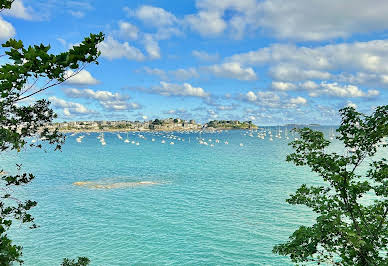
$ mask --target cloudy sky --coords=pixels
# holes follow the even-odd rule
[[[305,123],[338,124],[338,109],[348,105],[357,107],[360,111],[370,113],[377,105],[388,104],[388,0],[239,0],[187,0],[183,1],[161,0],[117,0],[111,1],[93,0],[16,0],[11,11],[0,12],[0,42],[12,37],[23,40],[25,44],[50,44],[54,53],[65,51],[91,33],[104,32],[107,38],[99,47],[101,54],[99,66],[91,65],[65,84],[44,93],[40,97],[49,98],[61,121],[80,120],[122,119],[137,120],[172,117],[179,117],[203,122],[215,119],[228,119],[251,120],[260,125],[273,125],[291,123]]]

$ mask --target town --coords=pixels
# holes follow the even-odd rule
[[[197,123],[193,120],[185,120],[177,118],[170,118],[166,119],[158,119],[147,121],[128,121],[124,120],[120,121],[78,121],[54,123],[49,126],[51,128],[57,128],[61,131],[65,132],[80,131],[88,131],[92,132],[103,131],[175,131],[211,129],[255,129],[258,127],[251,122],[253,121],[246,121],[242,122],[235,120],[214,120],[204,124]]]

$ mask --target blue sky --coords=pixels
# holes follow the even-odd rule
[[[350,105],[362,112],[371,113],[376,106],[388,103],[388,5],[388,1],[340,0],[313,1],[309,0],[252,0],[136,1],[102,1],[16,0],[11,11],[5,11],[0,14],[0,42],[12,37],[23,40],[25,44],[50,44],[54,53],[64,51],[91,33],[103,32],[107,37],[98,49],[102,52],[99,65],[90,65],[83,71],[65,84],[45,92],[40,97],[49,98],[61,121],[80,120],[139,120],[172,117],[179,117],[204,122],[215,119],[227,119],[250,120],[259,125],[273,125],[291,123],[339,124],[338,109]]]

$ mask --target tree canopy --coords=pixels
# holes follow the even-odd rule
[[[376,156],[376,152],[387,147],[386,137],[388,136],[388,105],[377,107],[372,115],[368,116],[358,112],[352,106],[340,110],[342,121],[337,131],[340,135],[335,138],[343,142],[346,152],[342,154],[327,151],[331,141],[326,140],[322,132],[312,130],[308,128],[298,129],[301,139],[290,143],[295,152],[287,156],[287,161],[292,162],[298,166],[307,166],[321,177],[326,185],[318,186],[309,186],[304,184],[286,201],[290,204],[304,205],[312,209],[317,215],[315,223],[311,226],[300,226],[290,237],[288,242],[275,246],[273,251],[282,255],[288,255],[293,262],[306,262],[310,261],[340,265],[388,265],[387,251],[388,235],[387,219],[388,209],[388,163],[386,157]],[[369,165],[368,171],[360,171],[360,166],[363,162]]]
[[[49,105],[49,101],[43,99],[35,100],[32,96],[52,87],[59,85],[80,72],[87,64],[94,63],[98,64],[97,60],[100,54],[97,48],[98,44],[104,40],[104,34],[98,34],[91,34],[78,45],[74,46],[65,52],[57,54],[50,53],[50,45],[35,45],[25,46],[21,40],[11,39],[2,44],[4,52],[0,57],[6,58],[6,63],[0,66],[0,151],[3,152],[15,150],[19,152],[26,147],[42,148],[42,141],[55,146],[55,150],[60,149],[65,137],[56,130],[52,131],[45,127],[48,123],[52,122],[56,115]],[[30,209],[36,206],[37,202],[30,200],[23,201],[12,196],[11,187],[28,184],[35,176],[31,173],[21,173],[22,165],[15,165],[19,174],[13,175],[8,173],[9,169],[0,169],[0,265],[8,265],[14,262],[22,263],[22,247],[13,244],[7,233],[15,220],[29,224],[31,228],[35,228],[34,218],[28,213]],[[13,0],[0,0],[0,11],[11,8]],[[34,143],[26,143],[31,136],[41,141]]]

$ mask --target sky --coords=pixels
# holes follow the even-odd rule
[[[48,90],[37,97],[50,99],[52,107],[58,115],[58,121],[93,120],[148,120],[158,118],[176,117],[204,122],[211,120],[250,120],[259,125],[279,125],[295,123],[316,123],[324,125],[340,124],[338,110],[346,106],[352,106],[362,113],[371,113],[378,105],[388,104],[388,0],[239,0],[184,0],[126,0],[103,1],[99,0],[16,0],[11,10],[0,12],[0,43],[12,37],[23,41],[25,45],[50,44],[52,53],[60,53],[79,43],[91,33],[104,32],[105,40],[98,46],[101,53],[98,65],[89,65],[76,76],[60,86]]]

